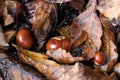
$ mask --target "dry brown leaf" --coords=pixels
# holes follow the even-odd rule
[[[101,46],[101,39],[100,39],[102,35],[102,27],[99,19],[95,12],[96,2],[96,0],[89,0],[89,4],[91,4],[91,6],[85,11],[78,16],[75,20],[75,22],[80,28],[88,33],[90,39],[92,39],[94,45],[96,50],[99,50]]]
[[[97,6],[96,0],[89,0],[89,3],[87,4],[91,5],[88,9],[79,15],[75,20],[75,22],[80,28],[88,33],[88,38],[83,46],[82,45],[83,51],[83,57],[86,59],[84,60],[88,60],[94,57],[95,52],[99,50],[101,46],[101,41],[102,31],[102,27],[99,19],[96,13],[95,12],[96,4]]]
[[[4,20],[4,24],[5,26],[9,25],[14,22],[14,19],[8,12],[7,6],[4,7],[4,10],[3,14],[4,12],[3,16]]]
[[[9,45],[6,41],[6,40],[5,36],[2,30],[2,26],[0,24],[0,48],[9,46]]]
[[[56,50],[48,50],[46,53],[47,56],[51,57],[60,63],[69,64],[79,61],[83,61],[85,59],[82,57],[74,57],[69,53],[71,52],[67,52],[67,51],[60,48]]]
[[[88,36],[87,32],[83,31],[80,29],[78,29],[80,28],[74,25],[69,25],[71,26],[68,25],[64,27],[59,29],[58,32],[62,35],[66,37],[70,38],[72,46],[71,44],[71,47],[72,49],[75,48],[80,45],[87,40]]]
[[[97,7],[97,8],[100,12],[102,14],[106,17],[110,19],[108,20],[111,20],[115,18],[115,19],[120,20],[120,0],[99,0],[98,3],[99,3]]]
[[[40,54],[33,52],[23,49],[16,46],[13,46],[17,48],[18,52],[18,54],[21,54],[27,57],[24,57],[25,59],[23,59],[23,63],[26,58],[27,62],[27,64],[31,64],[33,66],[40,72],[46,76],[49,80],[71,80],[69,79],[74,80],[84,80],[82,79],[86,80],[90,79],[91,80],[112,80],[108,77],[110,76],[103,75],[105,74],[103,73],[102,72],[98,70],[94,70],[86,66],[81,63],[78,62],[73,65],[60,65],[57,63],[51,60],[48,60],[48,58],[46,58],[46,56],[42,54]],[[112,74],[112,79],[115,78],[116,78],[116,80],[117,80],[117,78],[115,74]],[[25,52],[27,51],[27,53]],[[23,58],[22,56],[21,58]]]
[[[109,21],[107,20],[109,19],[101,18],[101,21],[103,25],[103,30],[102,43],[101,52],[102,50],[105,54],[107,58],[107,60],[105,64],[101,66],[100,67],[102,71],[109,72],[113,67],[116,63],[117,61],[118,56],[116,44],[115,46],[115,36],[113,32],[109,30],[109,26],[111,25]]]
[[[82,45],[83,50],[83,58],[84,56],[85,60],[89,60],[94,57],[95,52],[99,50],[101,46],[101,41],[102,31],[102,27],[99,19],[96,13],[95,12],[96,4],[97,6],[96,0],[89,0],[89,3],[87,3],[91,6],[89,8],[82,13],[76,18],[74,20],[72,25],[64,27],[59,30],[59,33],[64,36],[69,37],[72,43],[72,48],[74,48],[80,45],[81,45],[81,43],[85,42],[86,43]],[[84,34],[85,36],[82,38],[81,38]]]
[[[30,17],[29,21],[31,22],[33,31],[34,31],[35,37],[37,40],[37,42],[39,46],[38,50],[40,50],[43,46],[46,40],[46,36],[47,37],[49,32],[51,31],[49,30],[53,30],[55,29],[55,25],[54,27],[56,18],[55,12],[56,6],[53,4],[48,3],[42,0],[34,0],[34,1],[26,3],[26,5],[29,17]]]

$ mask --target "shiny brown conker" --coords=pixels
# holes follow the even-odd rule
[[[97,52],[96,53],[94,59],[94,63],[97,65],[101,65],[105,64],[106,61],[106,57],[104,53],[100,51],[99,51]]]
[[[16,38],[18,45],[20,45],[22,48],[29,49],[33,46],[33,37],[29,29],[25,28],[20,29],[17,33]]]
[[[63,36],[57,36],[52,38],[47,42],[46,46],[46,50],[52,50],[50,49],[55,50],[57,49],[60,48],[67,50],[70,48],[71,44],[70,40],[68,40],[70,39]]]

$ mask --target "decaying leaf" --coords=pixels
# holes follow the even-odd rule
[[[67,51],[60,48],[56,50],[48,50],[46,53],[47,56],[51,57],[57,61],[61,63],[69,64],[73,63],[77,61],[83,61],[84,60],[83,57],[74,57],[69,53],[71,52],[67,52]]]
[[[85,60],[88,60],[94,57],[95,52],[99,50],[101,46],[101,41],[102,31],[102,27],[99,19],[96,13],[95,14],[95,10],[96,4],[97,6],[96,0],[89,0],[90,7],[82,13],[76,18],[74,20],[72,25],[71,26],[67,26],[60,29],[59,32],[62,35],[70,38],[73,45],[71,46],[74,48],[80,45],[81,45],[82,42],[85,42],[85,45],[82,45],[83,51],[83,55],[85,58]],[[82,39],[81,35],[82,36],[85,35]]]
[[[99,19],[95,12],[95,8],[97,3],[96,4],[96,0],[89,0],[89,4],[91,5],[87,10],[82,13],[74,20],[75,22],[80,28],[88,33],[90,39],[92,39],[94,45],[96,50],[99,50],[101,46],[101,40],[100,39],[102,35],[102,27]]]
[[[33,31],[34,31],[34,33],[39,45],[39,48],[38,49],[40,50],[44,44],[46,40],[46,38],[51,29],[53,30],[55,29],[55,25],[54,24],[56,23],[54,23],[56,19],[55,12],[56,6],[53,4],[48,3],[42,0],[35,0],[33,1],[26,4],[26,5],[28,13],[29,18],[30,17],[29,21],[31,22]]]
[[[109,26],[111,25],[109,21],[107,20],[109,19],[101,18],[101,21],[103,25],[103,30],[102,43],[101,52],[102,50],[105,54],[107,58],[106,64],[101,66],[100,65],[101,70],[106,71],[104,72],[109,72],[113,67],[116,63],[117,61],[118,56],[117,52],[117,48],[115,44],[115,36],[113,32],[109,30]]]
[[[2,26],[0,24],[0,48],[4,49],[6,49],[4,48],[9,46],[7,42],[6,41],[5,36],[2,30]]]
[[[33,68],[26,65],[21,62],[18,58],[18,57],[11,55],[12,53],[7,52],[0,50],[0,80],[47,80],[44,75],[43,75]]]
[[[42,73],[50,80],[84,80],[82,79],[86,80],[90,79],[91,80],[114,80],[112,79],[114,78],[110,79],[109,76],[104,75],[101,71],[97,70],[94,70],[86,66],[81,63],[78,62],[73,65],[60,65],[57,63],[53,61],[43,58],[44,57],[38,58],[37,56],[35,57],[32,56],[37,55],[43,55],[41,54],[36,53],[32,54],[28,52],[29,53],[25,53],[23,52],[21,53],[21,49],[21,48],[15,46],[19,51],[20,49],[20,51],[17,52],[20,54],[22,54],[27,57],[25,58],[30,62],[26,64],[30,64],[36,68],[36,69]],[[112,76],[116,78],[114,79],[117,80],[117,78],[115,74]]]
[[[102,14],[106,17],[110,19],[108,20],[111,20],[115,18],[115,19],[120,20],[120,0],[100,0],[98,1],[99,5],[98,4],[97,8],[100,12]]]
[[[68,26],[70,25],[68,25],[64,27],[59,29],[58,32],[62,35],[66,37],[70,38],[72,46],[71,47],[72,49],[80,45],[88,39],[88,35],[87,32],[81,30],[81,28],[80,30],[78,26],[72,25]]]

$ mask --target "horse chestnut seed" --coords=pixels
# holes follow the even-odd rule
[[[71,44],[70,40],[68,40],[70,39],[63,36],[57,36],[52,38],[47,42],[46,46],[46,50],[51,50],[49,49],[55,50],[59,48],[61,48],[67,50],[70,48]]]
[[[96,52],[94,59],[94,63],[97,65],[103,65],[106,61],[106,57],[104,53],[100,51]]]
[[[18,44],[22,47],[26,49],[30,49],[33,45],[33,37],[29,29],[25,28],[22,29],[21,29],[17,32],[16,39]]]

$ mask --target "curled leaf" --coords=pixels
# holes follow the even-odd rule
[[[102,27],[99,19],[95,12],[96,2],[96,0],[89,0],[89,4],[91,4],[91,6],[85,11],[78,16],[75,20],[75,22],[80,28],[88,33],[90,40],[91,38],[93,42],[96,49],[97,50],[99,50],[101,46],[101,39],[100,39],[102,35]]]
[[[118,56],[117,52],[117,48],[115,44],[115,36],[113,32],[109,30],[109,26],[111,25],[109,21],[107,20],[109,19],[101,18],[101,21],[103,25],[103,33],[102,40],[103,46],[102,44],[101,51],[103,51],[104,52],[107,58],[106,64],[101,66],[100,67],[101,70],[107,72],[109,72],[113,67],[116,63],[117,61]]]
[[[21,54],[22,54],[27,57],[24,57],[27,61],[28,59],[27,64],[31,64],[33,66],[40,72],[45,75],[48,79],[53,80],[68,80],[72,79],[72,80],[76,79],[74,80],[85,79],[98,80],[98,77],[101,80],[110,80],[109,78],[107,79],[105,75],[100,71],[96,70],[94,70],[86,66],[81,63],[78,63],[78,62],[73,65],[60,65],[57,63],[53,61],[46,59],[48,58],[40,57],[44,55],[43,54],[39,54],[31,52],[27,52],[26,54],[26,50],[22,52],[20,52],[22,49],[14,45],[12,45],[18,49],[18,53]],[[22,56],[21,58],[23,58]]]
[[[95,12],[96,7],[97,3],[96,0],[89,0],[89,3],[87,3],[91,6],[89,7],[76,18],[74,20],[72,25],[61,28],[59,31],[60,34],[66,36],[70,38],[73,45],[72,47],[74,48],[80,45],[81,45],[81,46],[83,50],[83,55],[85,59],[85,60],[89,60],[94,57],[95,52],[99,50],[101,46],[101,41],[102,31],[102,27],[99,19],[96,13]],[[82,45],[80,44],[84,42],[86,44],[82,44]]]
[[[26,3],[27,10],[29,18],[30,23],[32,24],[32,28],[34,32],[35,36],[35,37],[37,40],[37,42],[39,46],[38,50],[40,50],[43,46],[46,40],[46,38],[48,35],[48,34],[50,31],[55,29],[55,24],[54,26],[56,19],[56,14],[55,16],[56,6],[53,4],[51,4],[46,2],[42,0],[36,0]]]
[[[102,27],[99,19],[96,13],[95,14],[95,10],[96,4],[97,6],[96,0],[89,0],[90,7],[87,8],[87,10],[80,14],[74,21],[74,24],[75,22],[77,26],[78,25],[80,29],[86,31],[88,34],[88,38],[85,43],[86,44],[82,46],[83,50],[83,55],[86,59],[84,60],[88,60],[94,57],[95,52],[99,50],[101,46],[101,41],[102,31]]]
[[[78,29],[78,27],[74,25],[69,25],[71,26],[68,25],[64,27],[59,29],[58,32],[62,35],[67,37],[70,38],[72,46],[71,47],[72,49],[80,45],[87,40],[88,36],[87,32],[83,31]]]
[[[33,52],[22,48],[19,48],[17,45],[13,44],[12,44],[18,51],[28,56],[29,57],[30,57],[35,60],[37,60],[35,61],[39,60],[40,58],[47,59],[49,58],[47,56],[37,52]]]
[[[51,57],[57,61],[61,63],[69,64],[79,61],[83,61],[84,60],[83,57],[74,57],[69,53],[71,52],[66,52],[66,50],[64,50],[60,48],[56,50],[48,50],[46,53],[47,56]]]

